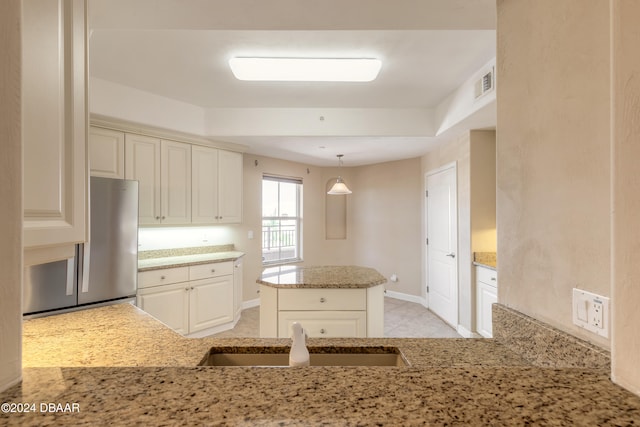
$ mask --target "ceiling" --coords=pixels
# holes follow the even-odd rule
[[[204,137],[248,146],[248,152],[318,165],[336,165],[335,154],[345,154],[344,166],[368,164],[423,155],[448,136],[447,132],[439,134],[432,125],[437,111],[452,93],[495,56],[495,0],[325,0],[321,2],[311,0],[90,0],[90,73],[92,77],[192,105],[204,111]],[[369,83],[242,82],[234,79],[227,62],[233,56],[375,57],[383,61],[378,79]],[[450,131],[495,127],[495,116],[490,110],[461,121]],[[314,121],[305,127],[305,120],[310,117]]]

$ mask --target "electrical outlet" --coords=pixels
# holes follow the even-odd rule
[[[603,305],[602,301],[596,300],[594,299],[592,303],[591,324],[592,326],[601,329],[603,328]]]
[[[609,338],[609,298],[588,292],[574,287],[573,292],[572,305],[573,323],[578,326],[605,338]]]

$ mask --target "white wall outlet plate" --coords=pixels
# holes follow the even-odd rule
[[[605,338],[609,337],[610,322],[609,307],[609,298],[585,291],[577,288],[573,288],[572,308],[573,322],[574,324],[600,336]]]

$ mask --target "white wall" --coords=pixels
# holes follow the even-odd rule
[[[0,269],[1,273],[0,278],[0,392],[21,380],[22,290],[22,184],[21,123],[20,49],[21,39],[19,26],[21,18],[21,2],[17,0],[5,0],[0,3],[0,55],[3,59],[0,66],[0,131],[2,146],[0,160],[0,234]]]

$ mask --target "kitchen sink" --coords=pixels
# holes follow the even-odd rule
[[[308,347],[311,366],[374,366],[401,367],[410,365],[398,348],[385,346],[371,347],[330,347]],[[213,347],[207,353],[199,365],[204,366],[234,366],[257,367],[289,367],[289,347]]]

